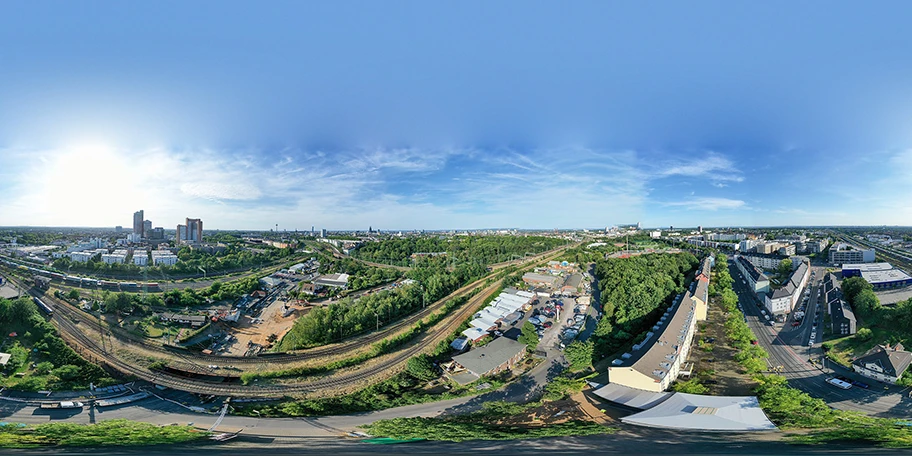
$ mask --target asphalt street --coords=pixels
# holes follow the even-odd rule
[[[821,349],[823,316],[826,311],[817,296],[819,283],[825,271],[823,267],[813,266],[814,278],[809,282],[811,291],[806,316],[800,326],[792,328],[790,320],[784,324],[774,324],[763,319],[760,312],[760,300],[742,281],[742,276],[732,262],[728,267],[734,280],[734,288],[749,326],[757,337],[760,345],[769,353],[771,368],[782,366],[781,374],[787,378],[791,385],[825,401],[834,408],[860,411],[874,416],[898,418],[912,417],[912,400],[908,396],[908,388],[888,385],[863,377],[830,362],[825,362]],[[824,381],[835,374],[861,380],[870,385],[870,389],[854,388],[844,390],[830,385]],[[809,346],[810,334],[816,330],[815,345]]]

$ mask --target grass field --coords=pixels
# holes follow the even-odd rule
[[[870,328],[874,336],[864,340],[854,335],[833,339],[825,342],[823,347],[832,347],[827,350],[827,357],[831,360],[851,369],[851,362],[856,358],[863,355],[877,344],[886,342],[890,337],[893,332],[880,328]]]

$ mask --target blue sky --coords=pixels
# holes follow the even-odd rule
[[[61,2],[4,2],[0,13],[0,225],[128,226],[134,210],[142,208],[156,226],[172,227],[185,217],[201,217],[209,228],[366,229],[509,227],[540,228],[596,227],[640,221],[646,226],[856,224],[912,224],[912,45],[906,26],[912,4],[888,1],[856,8],[848,2],[689,2],[676,5],[635,2],[457,2],[268,2],[268,9],[253,2]]]

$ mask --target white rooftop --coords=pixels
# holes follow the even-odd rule
[[[757,398],[753,396],[710,396],[680,393],[673,393],[670,397],[647,410],[622,418],[625,423],[652,427],[709,431],[758,431],[777,430],[776,426],[769,420],[759,405]]]

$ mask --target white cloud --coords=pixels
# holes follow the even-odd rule
[[[207,199],[218,200],[254,200],[261,197],[262,193],[257,187],[247,184],[228,184],[216,182],[193,182],[182,184],[180,188],[182,192],[188,195]]]
[[[741,172],[730,159],[718,153],[710,151],[711,152],[689,154],[688,158],[683,160],[677,159],[663,165],[655,174],[659,177],[684,176],[706,178],[715,181],[721,181],[742,182],[744,179]]]
[[[715,211],[720,210],[730,210],[746,208],[746,203],[741,200],[723,198],[703,197],[693,198],[688,200],[676,202],[665,202],[663,205],[673,207],[682,207],[691,210]]]

